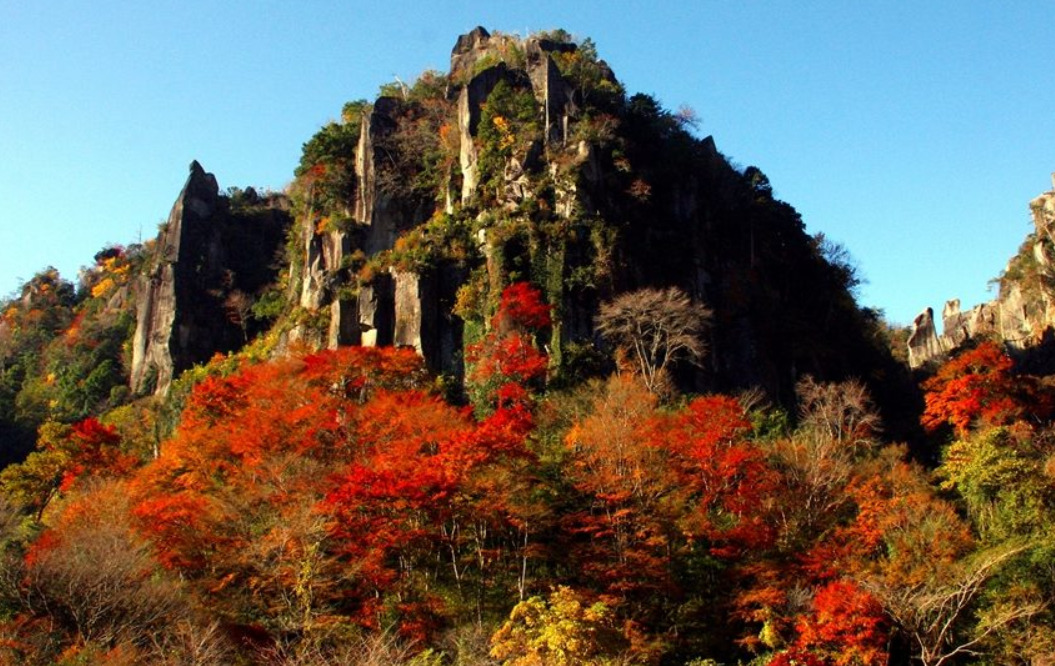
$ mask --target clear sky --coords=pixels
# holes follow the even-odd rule
[[[986,282],[998,275],[1030,229],[1027,201],[1052,187],[1049,173],[1055,170],[1055,95],[1051,31],[1053,2],[925,2],[708,0],[472,2],[284,1],[280,2],[0,0],[0,296],[50,263],[71,279],[106,243],[126,244],[153,236],[179,192],[193,158],[217,176],[221,186],[285,187],[304,142],[349,100],[374,97],[381,83],[412,79],[424,69],[446,70],[455,38],[477,25],[517,34],[558,27],[593,40],[629,92],[649,92],[670,109],[691,105],[701,118],[700,133],[713,135],[720,150],[740,166],[756,165],[768,175],[777,195],[799,209],[811,233],[822,232],[847,246],[868,282],[860,291],[863,304],[882,308],[893,322],[908,323],[923,308],[960,296],[966,307],[991,298]]]

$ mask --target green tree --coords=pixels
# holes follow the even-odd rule
[[[480,143],[479,164],[480,182],[483,187],[485,196],[500,198],[506,164],[513,158],[523,158],[533,142],[541,138],[540,109],[530,88],[517,88],[502,80],[495,85],[483,107],[478,128],[478,139]]]

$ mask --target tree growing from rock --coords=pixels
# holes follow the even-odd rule
[[[675,287],[665,289],[644,289],[623,294],[601,306],[596,323],[601,334],[627,356],[632,358],[646,386],[653,393],[659,392],[665,383],[668,367],[680,360],[689,360],[698,364],[707,350],[702,335],[712,316],[712,311],[704,305],[695,302],[681,290]]]

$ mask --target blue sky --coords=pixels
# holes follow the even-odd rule
[[[303,143],[348,100],[374,96],[381,83],[412,79],[424,69],[446,69],[455,38],[476,25],[518,34],[557,27],[591,38],[629,91],[651,93],[667,107],[692,106],[701,119],[700,133],[713,135],[720,150],[741,166],[757,165],[769,176],[777,195],[801,211],[810,233],[822,232],[847,246],[868,282],[860,291],[863,304],[882,308],[894,322],[907,323],[923,308],[959,296],[967,307],[992,297],[987,289],[1030,230],[1027,201],[1052,186],[1049,174],[1055,170],[1055,110],[1050,31],[1055,5],[1049,2],[770,2],[766,1],[632,2],[387,2],[287,2],[222,3],[191,0],[150,2],[0,1],[0,296],[50,263],[71,280],[103,245],[148,239],[166,216],[194,158],[216,175],[222,187],[251,185],[281,189],[290,179]]]

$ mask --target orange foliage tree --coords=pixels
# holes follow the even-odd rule
[[[128,475],[142,463],[139,457],[124,450],[122,438],[115,427],[102,424],[93,416],[71,425],[49,422],[40,428],[36,451],[29,454],[25,461],[5,468],[0,476],[0,488],[7,496],[33,511],[39,520],[53,499],[61,493],[69,491],[81,480],[93,477],[122,477]]]
[[[886,645],[888,640],[889,623],[879,602],[869,593],[853,582],[845,580],[835,580],[817,590],[812,601],[809,614],[800,618],[797,625],[798,637],[794,649],[805,651],[824,656],[836,666],[869,665],[881,666],[887,663]]]
[[[1049,418],[1052,406],[1051,397],[1040,392],[1033,378],[1013,373],[1013,360],[993,342],[985,341],[974,349],[963,352],[941,366],[935,375],[924,382],[925,406],[921,424],[929,431],[934,431],[945,425],[951,425],[959,436],[965,435],[969,428],[977,422],[987,425],[1005,425],[1024,417]]]
[[[138,528],[153,541],[160,562],[214,594],[227,590],[216,598],[234,616],[262,607],[277,628],[306,627],[325,621],[333,611],[338,580],[343,576],[333,560],[325,556],[330,538],[327,517],[315,508],[329,490],[329,471],[356,455],[356,438],[351,426],[363,403],[376,393],[422,385],[424,375],[421,360],[411,351],[354,347],[246,367],[229,376],[208,378],[193,390],[175,436],[163,444],[160,457],[135,476],[130,485]]]
[[[566,518],[565,524],[574,540],[574,552],[583,574],[625,602],[633,598],[660,596],[671,593],[670,552],[678,538],[676,524],[684,501],[668,452],[651,433],[657,426],[656,399],[642,384],[627,376],[614,376],[608,382],[603,393],[596,398],[588,415],[572,427],[565,440],[569,455],[568,478],[583,497],[574,504],[584,507]]]
[[[767,506],[768,499],[776,490],[776,478],[762,451],[748,440],[751,428],[744,409],[735,399],[725,396],[708,396],[694,400],[672,420],[672,428],[663,434],[668,445],[678,455],[676,461],[681,484],[692,492],[691,510],[681,526],[689,536],[707,541],[712,554],[721,557],[733,557],[747,550],[763,549],[773,542],[774,534]]]
[[[686,591],[679,589],[679,570],[690,557],[710,557],[728,561],[750,549],[768,547],[773,535],[767,515],[768,499],[773,490],[773,475],[761,451],[747,440],[751,427],[742,407],[733,399],[719,396],[700,397],[673,415],[657,410],[655,396],[640,382],[629,376],[614,376],[594,403],[592,412],[575,425],[566,437],[569,459],[568,473],[586,508],[572,512],[566,520],[581,573],[625,607],[624,611],[645,620],[661,606],[656,597],[673,600]]]
[[[66,646],[61,657],[53,655],[55,662],[101,663],[92,659],[92,653],[125,650],[139,654],[143,662],[157,663],[163,657],[191,663],[177,644],[177,626],[201,628],[191,602],[177,579],[162,572],[152,556],[150,544],[134,531],[130,521],[125,481],[110,479],[81,484],[54,516],[48,529],[28,548],[20,569],[20,614],[0,625],[0,631],[20,636],[18,641],[0,641],[0,659],[5,663],[38,663],[50,651]],[[42,636],[48,640],[40,646]]]
[[[93,416],[72,425],[65,437],[56,442],[49,442],[50,446],[60,447],[67,453],[69,462],[63,474],[60,489],[67,490],[80,478],[89,475],[95,477],[105,476],[124,477],[141,464],[139,457],[121,450],[121,437],[115,427],[102,424]]]
[[[474,421],[468,408],[454,407],[426,391],[421,359],[409,350],[352,347],[246,367],[229,376],[208,378],[193,390],[175,437],[163,444],[160,457],[137,474],[131,485],[137,524],[155,545],[159,560],[214,597],[214,604],[232,618],[254,619],[271,631],[302,633],[344,623],[383,628],[395,623],[403,634],[419,639],[444,620],[448,595],[461,596],[458,606],[487,603],[485,589],[508,598],[509,588],[523,585],[528,534],[530,459],[523,440],[532,426],[531,413],[522,399],[506,400],[483,422]]]
[[[519,508],[518,496],[528,495],[525,465],[531,459],[523,440],[532,423],[519,406],[500,407],[484,421],[477,424],[467,410],[451,407],[437,398],[417,391],[377,395],[354,418],[358,458],[339,472],[322,506],[334,517],[332,533],[339,556],[355,564],[358,575],[355,585],[359,603],[355,617],[372,627],[397,618],[402,632],[419,639],[439,622],[444,611],[442,600],[434,591],[446,588],[464,602],[479,604],[486,601],[475,596],[488,589],[508,596],[510,587],[518,585],[529,529],[527,516]]]

